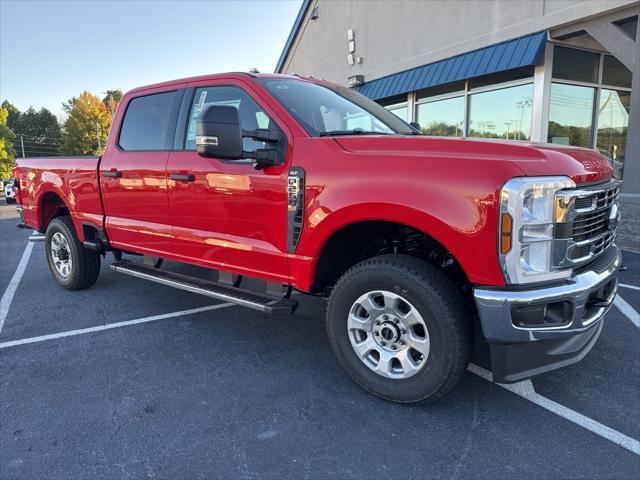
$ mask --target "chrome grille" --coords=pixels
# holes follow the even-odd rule
[[[573,237],[575,241],[580,241],[597,237],[607,231],[612,206],[616,203],[619,195],[619,185],[614,185],[609,188],[595,192],[593,195],[586,196],[582,196],[576,199],[574,208],[577,214],[573,223]]]
[[[597,258],[615,241],[615,230],[618,213],[619,182],[612,181],[607,184],[572,190],[564,190],[557,195],[558,207],[556,211],[558,224],[554,253],[555,265],[560,268],[581,266]]]
[[[580,241],[590,239],[599,236],[607,231],[611,206],[591,214],[579,215],[576,219],[573,225],[573,239],[576,241]]]

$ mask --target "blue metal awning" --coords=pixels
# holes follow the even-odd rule
[[[542,31],[469,52],[453,57],[370,81],[355,89],[361,93],[375,100],[393,96],[429,87],[526,66],[536,65],[544,49],[546,38],[546,32]]]

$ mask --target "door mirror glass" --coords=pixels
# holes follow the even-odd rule
[[[196,125],[196,149],[199,156],[232,160],[243,158],[243,139],[239,113],[237,108],[233,106],[212,105],[206,108],[197,120]]]

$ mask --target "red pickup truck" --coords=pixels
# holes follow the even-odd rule
[[[314,79],[292,76],[233,73],[178,80],[136,89],[125,94],[115,116],[104,155],[97,157],[19,159],[15,172],[22,226],[46,233],[46,256],[55,281],[69,290],[87,288],[98,279],[101,256],[113,252],[112,270],[274,314],[292,314],[298,304],[291,290],[328,297],[326,320],[328,336],[340,364],[359,385],[382,398],[403,402],[440,398],[461,379],[475,350],[488,344],[494,381],[512,382],[576,362],[586,355],[601,334],[604,316],[616,295],[620,253],[614,242],[619,217],[617,203],[619,185],[606,158],[588,149],[533,143],[427,137],[372,101],[347,88]],[[160,258],[219,270],[219,281],[177,274],[162,268]],[[266,280],[265,291],[249,290],[242,285],[243,276]]]

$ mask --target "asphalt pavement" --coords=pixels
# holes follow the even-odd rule
[[[339,367],[328,345],[324,325],[325,300],[301,296],[299,311],[292,317],[270,317],[256,312],[111,272],[107,256],[98,283],[86,290],[72,293],[56,286],[48,270],[42,242],[34,243],[21,279],[15,279],[32,231],[15,229],[15,219],[0,220],[0,291],[5,309],[8,293],[14,292],[0,332],[0,479],[88,478],[161,479],[234,478],[578,478],[639,478],[640,454],[615,442],[618,437],[637,443],[640,438],[640,329],[615,306],[607,316],[603,334],[591,353],[581,363],[538,377],[531,382],[537,394],[579,416],[567,418],[469,372],[456,390],[436,404],[397,405],[375,398],[357,387]],[[618,274],[624,286],[619,293],[636,315],[640,304],[640,254],[624,253],[627,270]],[[608,428],[620,436],[595,433],[585,427],[582,417]],[[168,268],[189,272],[191,267],[168,264]]]

